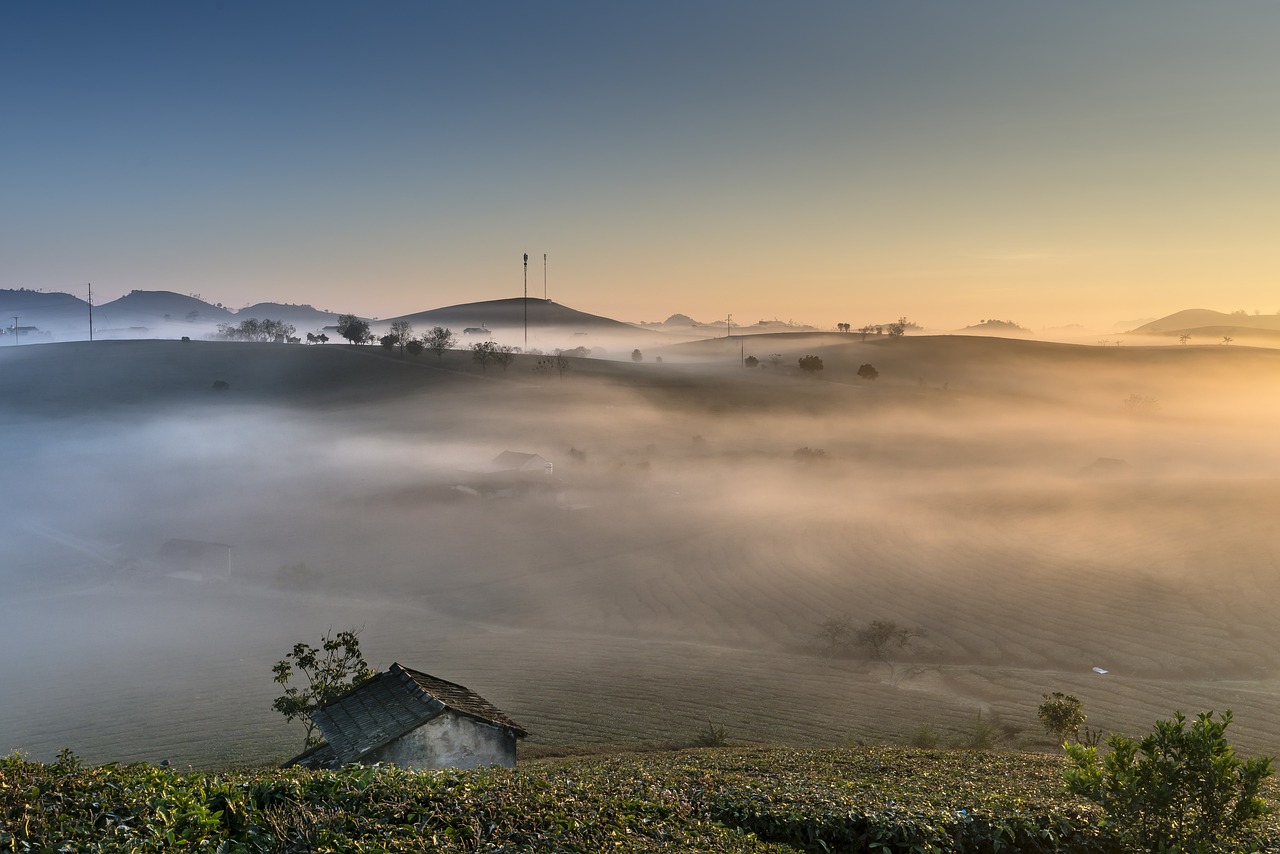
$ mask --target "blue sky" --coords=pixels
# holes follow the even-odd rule
[[[1280,144],[1280,6],[1265,3],[1101,2],[584,3],[10,2],[0,6],[0,164],[0,286],[75,291],[90,280],[102,300],[139,288],[194,293],[232,308],[266,299],[383,316],[521,293],[521,253],[531,253],[530,293],[542,295],[541,254],[549,254],[549,296],[574,307],[635,321],[670,315],[865,323],[907,316],[941,329],[1001,316],[1035,327],[1150,317],[1188,307],[1278,311],[1276,230]]]

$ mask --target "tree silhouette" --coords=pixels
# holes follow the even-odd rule
[[[317,726],[310,716],[311,712],[328,704],[354,686],[374,675],[359,648],[359,629],[352,629],[336,634],[326,633],[319,648],[303,643],[296,643],[291,651],[273,667],[274,681],[286,687],[284,694],[273,701],[272,708],[284,715],[288,721],[301,720],[306,728],[304,750],[322,742],[315,733]],[[287,687],[294,675],[306,678],[306,687]]]

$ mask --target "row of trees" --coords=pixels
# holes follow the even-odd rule
[[[412,355],[416,356],[429,349],[440,358],[445,351],[453,348],[457,341],[456,335],[449,328],[438,326],[416,338],[412,324],[405,320],[397,320],[392,323],[387,334],[376,340],[387,349],[399,348],[402,353],[407,351]],[[369,322],[352,314],[344,314],[339,317],[337,325],[338,334],[352,344],[363,344],[372,343],[375,339],[370,327]]]
[[[857,330],[861,335],[864,341],[869,334],[881,335],[887,332],[891,337],[899,337],[905,334],[906,329],[913,324],[904,316],[893,323],[885,325],[865,325]],[[842,322],[836,324],[838,331],[846,333],[852,331],[851,324]]]
[[[222,323],[218,324],[217,333],[219,337],[234,341],[296,343],[300,340],[294,336],[295,327],[281,320],[249,318],[238,324]]]

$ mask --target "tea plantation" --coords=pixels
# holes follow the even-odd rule
[[[895,747],[860,747],[844,749],[729,748],[536,760],[513,770],[410,772],[390,767],[351,768],[338,772],[242,770],[219,773],[182,772],[143,764],[86,767],[69,755],[48,766],[15,756],[0,760],[0,851],[208,851],[212,852],[481,851],[542,852],[655,851],[760,852],[829,851],[924,852],[1118,852],[1096,806],[1064,795],[1061,757],[1037,754],[925,750]],[[1248,848],[1274,850],[1280,826],[1271,815]]]

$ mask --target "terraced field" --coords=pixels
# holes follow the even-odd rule
[[[1046,747],[1034,717],[1042,693],[1063,689],[1083,698],[1093,726],[1136,733],[1173,710],[1234,709],[1234,740],[1248,751],[1280,751],[1275,617],[1280,596],[1273,522],[1280,507],[1274,390],[1280,364],[1270,352],[1225,348],[1083,348],[970,339],[904,339],[893,348],[844,339],[768,342],[766,346],[825,354],[828,375],[816,380],[781,370],[732,371],[671,356],[665,366],[582,362],[562,380],[535,374],[527,362],[482,377],[464,360],[401,362],[381,354],[328,350],[314,377],[294,349],[282,385],[272,386],[271,347],[222,345],[217,370],[253,393],[225,400],[191,393],[167,402],[173,367],[148,380],[149,342],[138,342],[114,369],[138,385],[124,402],[81,400],[89,383],[60,403],[55,378],[33,414],[5,416],[4,465],[19,486],[2,499],[7,562],[0,618],[14,651],[1,662],[0,747],[48,760],[64,745],[92,761],[166,758],[198,767],[285,759],[302,739],[271,711],[270,666],[297,640],[317,640],[326,629],[358,626],[373,664],[400,662],[472,686],[534,732],[529,748],[686,742],[711,720],[737,741],[803,744],[904,741],[925,724],[961,740],[980,711],[1003,720],[1013,745]],[[475,499],[452,488],[504,448],[541,453],[556,464],[554,484],[517,498]],[[885,619],[922,633],[887,662],[822,653],[817,624],[844,615],[856,626]],[[230,545],[230,571],[168,564],[158,550],[174,537]],[[876,361],[882,379],[861,384],[851,373],[860,362]],[[47,371],[65,370],[50,346]]]

